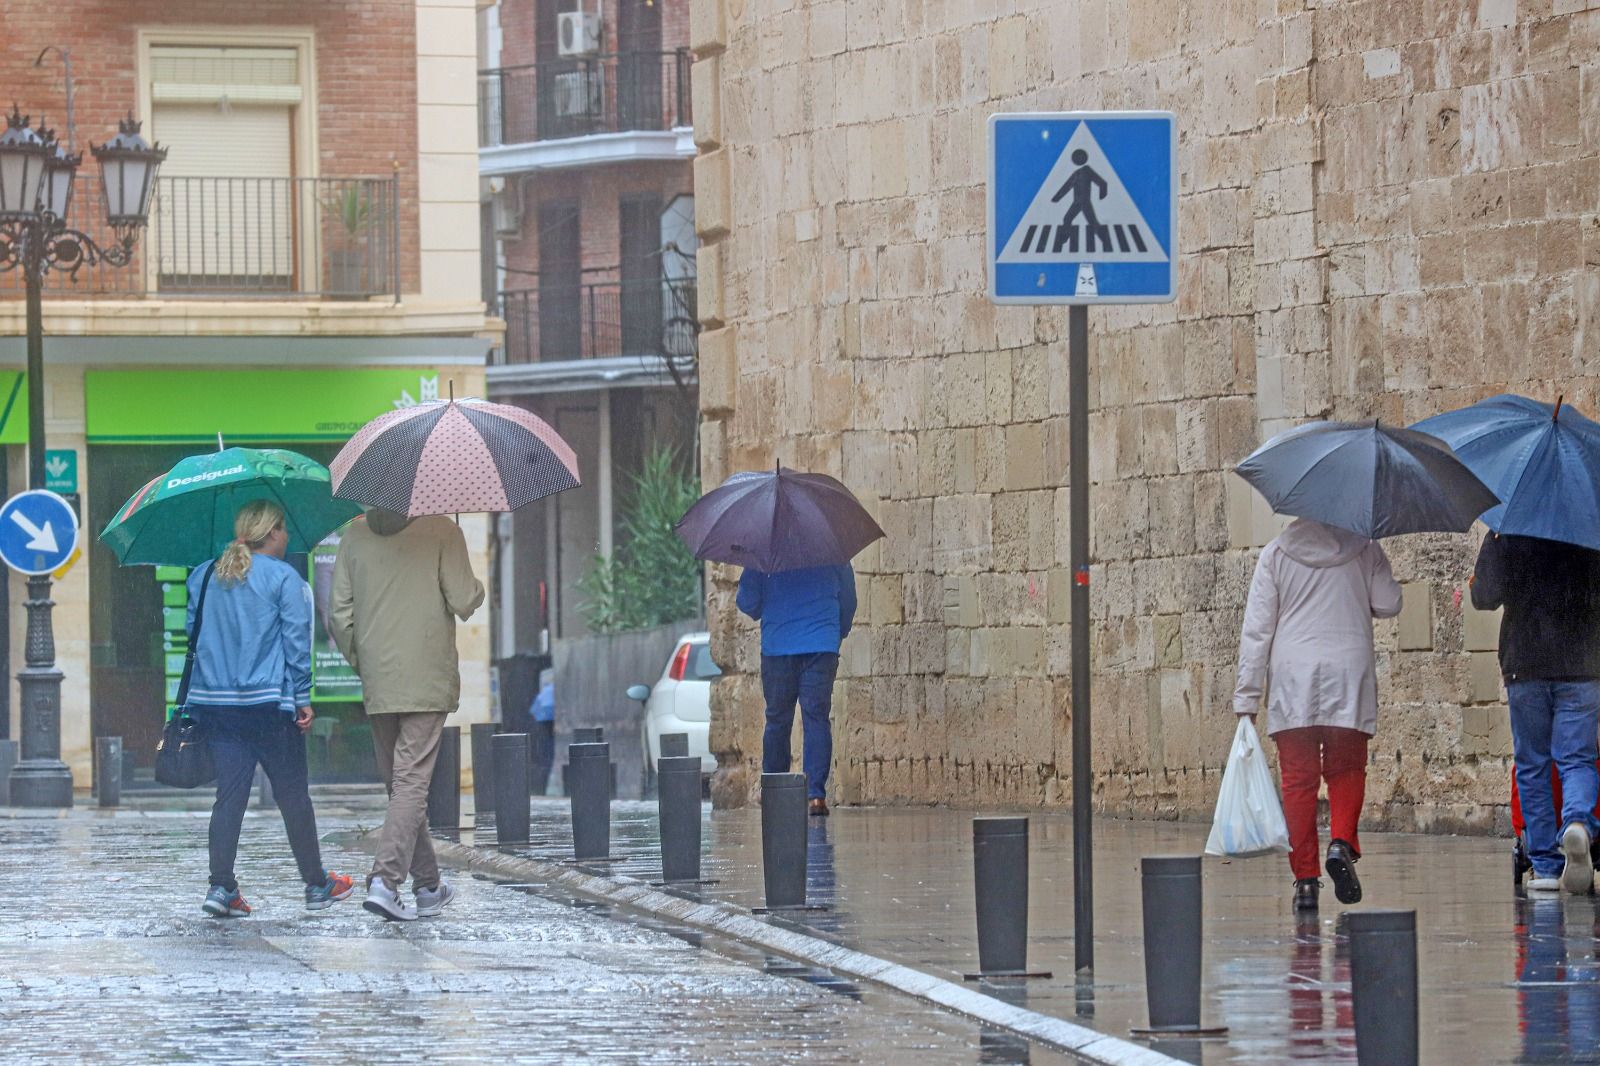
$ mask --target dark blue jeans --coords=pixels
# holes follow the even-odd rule
[[[270,782],[301,877],[307,885],[322,885],[328,877],[322,863],[313,806],[309,794],[305,739],[289,715],[273,705],[252,708],[195,708],[195,716],[204,723],[217,772],[216,796],[209,827],[210,883],[232,892],[238,890],[234,869],[242,822],[250,799],[255,770],[259,762]]]
[[[803,734],[803,764],[810,798],[824,798],[830,769],[832,748],[830,715],[832,689],[839,662],[838,653],[762,656],[762,681],[766,707],[766,723],[763,741],[763,773],[786,773],[790,771],[792,759],[790,738],[796,703],[801,707]]]
[[[1528,838],[1529,856],[1537,876],[1559,876],[1565,862],[1558,843],[1565,826],[1575,822],[1585,825],[1593,838],[1600,827],[1593,814],[1600,782],[1596,767],[1600,704],[1600,680],[1559,681],[1534,679],[1507,682],[1507,690],[1518,789]],[[1562,791],[1562,811],[1555,811],[1551,780],[1551,766],[1558,768]]]

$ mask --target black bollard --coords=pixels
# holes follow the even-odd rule
[[[1419,1062],[1418,977],[1415,910],[1367,910],[1346,912],[1350,945],[1352,1000],[1358,1063],[1362,1066],[1414,1066]]]
[[[1227,1029],[1201,1027],[1202,873],[1200,856],[1145,856],[1141,860],[1142,883],[1143,934],[1149,1027],[1135,1032],[1218,1035]]]
[[[461,822],[460,783],[460,727],[448,726],[443,729],[428,793],[427,808],[427,820],[430,827],[440,829],[459,830]]]
[[[10,797],[10,781],[11,773],[18,760],[18,742],[10,739],[0,739],[0,806],[9,806],[11,802]]]
[[[571,819],[575,861],[609,859],[610,773],[609,744],[602,742],[585,742],[568,745],[568,780],[570,793]]]
[[[1024,817],[992,818],[973,818],[974,882],[980,971],[963,975],[969,980],[997,976],[1023,977],[1050,976],[1048,972],[1028,970],[1026,961],[1028,932],[1029,880],[1029,820]]]
[[[528,734],[494,734],[492,741],[493,780],[495,791],[496,839],[499,845],[529,842],[530,810]]]
[[[688,733],[672,733],[659,735],[659,758],[683,757],[688,755]]]
[[[95,737],[95,791],[98,806],[105,808],[119,807],[122,778],[122,737]]]
[[[658,762],[658,805],[663,882],[699,882],[701,866],[701,766],[699,757],[663,756]]]
[[[496,723],[472,723],[470,734],[471,763],[473,776],[474,810],[479,814],[494,811],[495,803],[492,745],[492,739],[498,728]]]
[[[573,732],[572,744],[589,744],[604,742],[603,727],[576,727]]]
[[[806,902],[807,839],[806,779],[804,774],[791,773],[764,774],[761,779],[762,839],[766,910],[803,908]]]

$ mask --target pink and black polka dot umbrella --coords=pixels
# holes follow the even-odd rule
[[[330,467],[334,496],[409,516],[512,511],[534,501],[580,485],[575,453],[552,427],[534,414],[518,407],[473,400],[427,402],[382,415],[363,427],[340,452]]]

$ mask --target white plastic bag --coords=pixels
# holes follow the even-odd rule
[[[1240,857],[1289,851],[1287,827],[1279,797],[1252,721],[1241,715],[1224,774],[1217,802],[1212,829],[1205,850],[1207,854]]]

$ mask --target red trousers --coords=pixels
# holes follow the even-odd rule
[[[1360,856],[1357,828],[1364,797],[1368,735],[1357,729],[1318,726],[1286,730],[1272,735],[1278,746],[1285,818],[1291,843],[1290,864],[1296,880],[1319,877],[1321,864],[1317,825],[1317,811],[1320,782],[1327,781],[1330,808],[1331,838],[1344,840]]]

